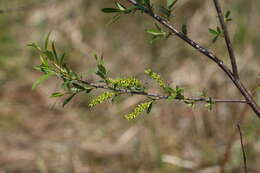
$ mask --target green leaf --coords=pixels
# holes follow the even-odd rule
[[[217,36],[219,35],[215,36],[212,40],[212,41],[214,44],[217,40],[219,36]]]
[[[41,84],[51,76],[55,74],[56,73],[49,73],[45,74],[39,78],[39,79],[34,82],[32,86],[32,90],[34,90]]]
[[[208,30],[211,34],[215,35],[219,35],[218,31],[214,30],[215,29],[208,28]]]
[[[151,7],[150,2],[150,0],[144,0],[145,5],[150,8]]]
[[[156,36],[162,36],[166,35],[166,32],[155,29],[146,29],[145,31],[150,34]]]
[[[76,83],[72,83],[73,86],[79,89],[84,90],[85,90],[85,87],[82,86]]]
[[[224,20],[228,21],[227,22],[234,20],[230,18],[228,18]]]
[[[64,100],[62,107],[66,107],[64,106],[69,103],[76,94],[77,93],[72,94],[71,96]]]
[[[148,115],[151,111],[153,106],[153,102],[152,101],[147,109],[147,113]]]
[[[225,14],[225,18],[229,18],[229,17],[231,13],[231,11],[229,9]]]
[[[169,19],[169,18],[171,15],[171,10],[164,8],[166,7],[160,6],[159,9],[160,12],[164,14],[167,18],[168,21]]]
[[[119,2],[115,2],[115,4],[118,8],[119,10],[123,12],[123,10],[124,12],[126,8],[121,4]]]
[[[166,92],[171,95],[173,93],[175,93],[175,90],[172,88],[168,86],[169,87],[165,87],[164,90]]]
[[[106,25],[107,26],[111,25],[112,24],[113,24],[119,20],[122,14],[123,13],[119,13],[115,15],[114,15]]]
[[[52,49],[55,60],[58,64],[59,60],[58,62],[58,56],[56,51],[55,44],[56,43],[52,42]]]
[[[76,83],[72,83],[73,86],[82,91],[85,91],[85,93],[89,93],[94,89],[92,88],[87,88]]]
[[[167,0],[167,7],[168,9],[172,9],[172,7],[176,4],[178,0]]]
[[[44,48],[47,49],[48,47],[49,38],[51,33],[52,32],[49,32],[46,37],[45,42],[45,44]]]
[[[52,52],[48,50],[46,50],[42,52],[46,57],[48,59],[52,61],[54,61],[54,56]]]
[[[101,9],[102,12],[107,13],[118,13],[123,12],[119,9],[113,8],[105,8]]]
[[[61,65],[59,66],[63,66],[65,59],[65,53],[63,53],[60,58],[59,64]]]
[[[107,71],[104,65],[102,64],[98,64],[98,71],[106,76],[107,75]]]
[[[217,27],[217,31],[219,35],[221,32],[221,31],[220,27]]]
[[[187,26],[188,25],[184,24],[182,26],[182,33],[185,35],[187,35]]]
[[[32,47],[38,50],[39,51],[41,51],[41,49],[38,45],[34,43],[31,43],[26,46]]]
[[[48,97],[51,98],[60,97],[64,95],[64,93],[56,92],[54,93],[52,93],[51,96]]]

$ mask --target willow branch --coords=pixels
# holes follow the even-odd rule
[[[221,69],[229,78],[238,89],[247,101],[249,105],[259,118],[260,118],[260,108],[255,101],[251,95],[238,78],[236,78],[231,70],[225,65],[223,61],[214,54],[197,43],[191,39],[181,32],[180,32],[176,29],[167,21],[158,15],[144,7],[140,6],[135,0],[125,0],[140,9],[141,11],[150,16],[166,28],[172,33],[174,34],[181,39],[194,48],[199,52],[207,57],[216,63]]]
[[[140,95],[153,98],[153,99],[158,100],[168,99],[170,97],[167,95],[163,95],[154,93],[150,93],[143,91],[137,91],[128,89],[118,88],[112,87],[105,84],[95,83],[90,82],[82,80],[75,80],[75,82],[96,88],[108,90],[116,92],[123,94]],[[245,100],[240,100],[224,99],[220,99],[201,97],[185,97],[184,99],[180,99],[176,98],[176,100],[181,101],[185,101],[204,102],[209,102],[209,101],[217,103],[238,103],[245,104],[248,102]]]
[[[232,69],[234,76],[236,79],[240,79],[239,78],[238,70],[236,60],[234,53],[234,52],[230,38],[226,24],[224,20],[223,14],[220,6],[219,0],[213,0],[214,4],[215,7],[217,12],[219,21],[221,25],[221,29],[222,28],[225,40],[229,55],[230,61],[231,61]]]

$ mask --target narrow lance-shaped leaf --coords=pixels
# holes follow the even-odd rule
[[[123,12],[123,10],[124,12],[126,8],[121,4],[119,2],[115,2],[115,4],[118,8],[119,10]]]
[[[34,82],[32,86],[32,90],[34,90],[41,84],[51,76],[55,74],[56,73],[49,73],[45,74],[39,78],[39,79]]]
[[[225,18],[229,18],[229,17],[231,13],[231,11],[229,9],[225,14]]]
[[[211,34],[218,35],[219,34],[216,30],[209,28],[208,30]]]
[[[72,94],[71,96],[64,100],[63,105],[61,106],[65,107],[65,105],[69,103],[76,94],[76,93]]]
[[[147,113],[148,115],[151,111],[153,106],[154,101],[153,103],[152,101],[147,109]]]
[[[48,97],[51,98],[60,97],[64,95],[64,93],[56,92],[54,93],[52,93],[51,96]]]
[[[182,33],[185,35],[187,35],[187,26],[188,25],[184,24],[182,26]]]
[[[167,8],[170,9],[176,4],[178,0],[167,0]]]
[[[152,35],[157,36],[161,36],[166,35],[166,32],[155,29],[147,29],[146,32]]]
[[[119,13],[122,11],[120,9],[112,8],[105,8],[101,9],[102,12],[107,13]]]
[[[48,47],[49,38],[51,33],[52,32],[49,32],[46,37],[45,42],[45,44],[44,48],[47,49]]]
[[[56,51],[55,44],[56,43],[52,42],[52,49],[55,60],[58,64],[59,60],[58,62],[58,56]]]

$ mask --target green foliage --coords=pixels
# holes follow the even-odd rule
[[[224,20],[227,22],[234,20],[231,18],[230,17],[231,11],[229,10],[225,13]]]
[[[184,24],[182,26],[182,33],[185,35],[187,35],[188,30],[187,32],[187,26],[188,25]]]
[[[215,43],[220,36],[221,36],[222,32],[220,28],[221,27],[217,27],[216,29],[209,28],[208,30],[214,37],[213,36],[212,42]]]
[[[145,31],[150,34],[152,35],[152,37],[150,41],[150,43],[152,43],[157,40],[163,39],[163,38],[167,39],[170,35],[170,33],[168,33],[162,29],[159,25],[155,23],[156,28],[154,29],[146,29]]]
[[[105,80],[106,80],[107,76],[107,72],[108,73],[105,66],[104,65],[103,56],[99,56],[95,54],[94,53],[95,60],[96,58],[97,66],[97,71],[95,72],[96,74],[97,75],[101,78]]]
[[[50,72],[48,72],[42,76],[37,80],[36,80],[32,86],[32,90],[34,90],[41,84],[51,76],[55,74],[56,73]]]
[[[169,21],[171,19],[173,10],[175,9],[174,7],[178,0],[167,0],[167,2],[166,7],[162,6],[159,7],[159,11],[163,14],[162,18],[163,17],[167,20]]]
[[[101,9],[102,12],[107,13],[113,13],[111,14],[115,13],[115,14],[107,24],[108,25],[112,24],[118,21],[123,14],[128,14],[136,10],[138,8],[136,7],[126,8],[125,6],[120,3],[116,1],[115,2],[115,7],[117,8],[105,8]]]

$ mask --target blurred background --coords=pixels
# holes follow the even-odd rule
[[[135,105],[144,100],[143,96],[132,96],[121,100],[116,105],[109,102],[91,108],[87,106],[91,99],[100,93],[78,96],[64,108],[62,108],[62,99],[49,99],[51,93],[59,90],[60,81],[55,78],[50,79],[34,91],[31,90],[32,84],[41,74],[32,68],[40,63],[38,56],[27,44],[34,42],[42,45],[45,37],[51,31],[51,40],[55,40],[59,52],[65,52],[72,68],[79,73],[88,73],[91,68],[95,67],[93,53],[103,54],[111,77],[128,76],[135,76],[145,81],[150,85],[155,85],[143,73],[144,69],[150,68],[157,72],[173,86],[177,85],[183,87],[187,96],[200,96],[203,90],[207,90],[208,95],[217,98],[225,98],[242,99],[241,95],[224,74],[216,65],[179,39],[173,36],[167,40],[158,41],[153,44],[148,43],[152,37],[143,31],[154,26],[154,21],[150,18],[139,13],[123,16],[116,24],[105,26],[112,16],[100,12],[101,8],[114,6],[113,1],[67,0],[0,0],[0,7],[0,173],[141,173],[243,173],[243,160],[236,123],[240,121],[243,132],[245,146],[248,162],[248,172],[253,173],[260,172],[260,121],[247,105],[239,104],[216,104],[210,112],[202,103],[192,109],[181,103],[173,103],[162,101],[155,105],[152,111],[149,115],[144,114],[135,121],[128,121],[124,119],[123,115],[133,110]],[[258,82],[256,78],[260,73],[260,38],[259,34],[260,22],[260,1],[256,0],[225,0],[225,6],[224,11],[231,10],[231,17],[233,21],[228,24],[235,49],[242,81],[253,94],[257,101],[260,102],[260,94],[255,90]],[[177,4],[171,23],[179,30],[182,24],[187,24],[189,36],[207,48],[213,51],[227,63],[229,62],[224,42],[220,39],[212,45],[212,35],[208,32],[208,28],[216,28],[218,23],[212,1],[206,0],[180,0]],[[88,80],[94,80],[95,76],[89,73]],[[159,4],[165,4],[165,1],[153,0]],[[159,92],[158,88],[153,90]]]

